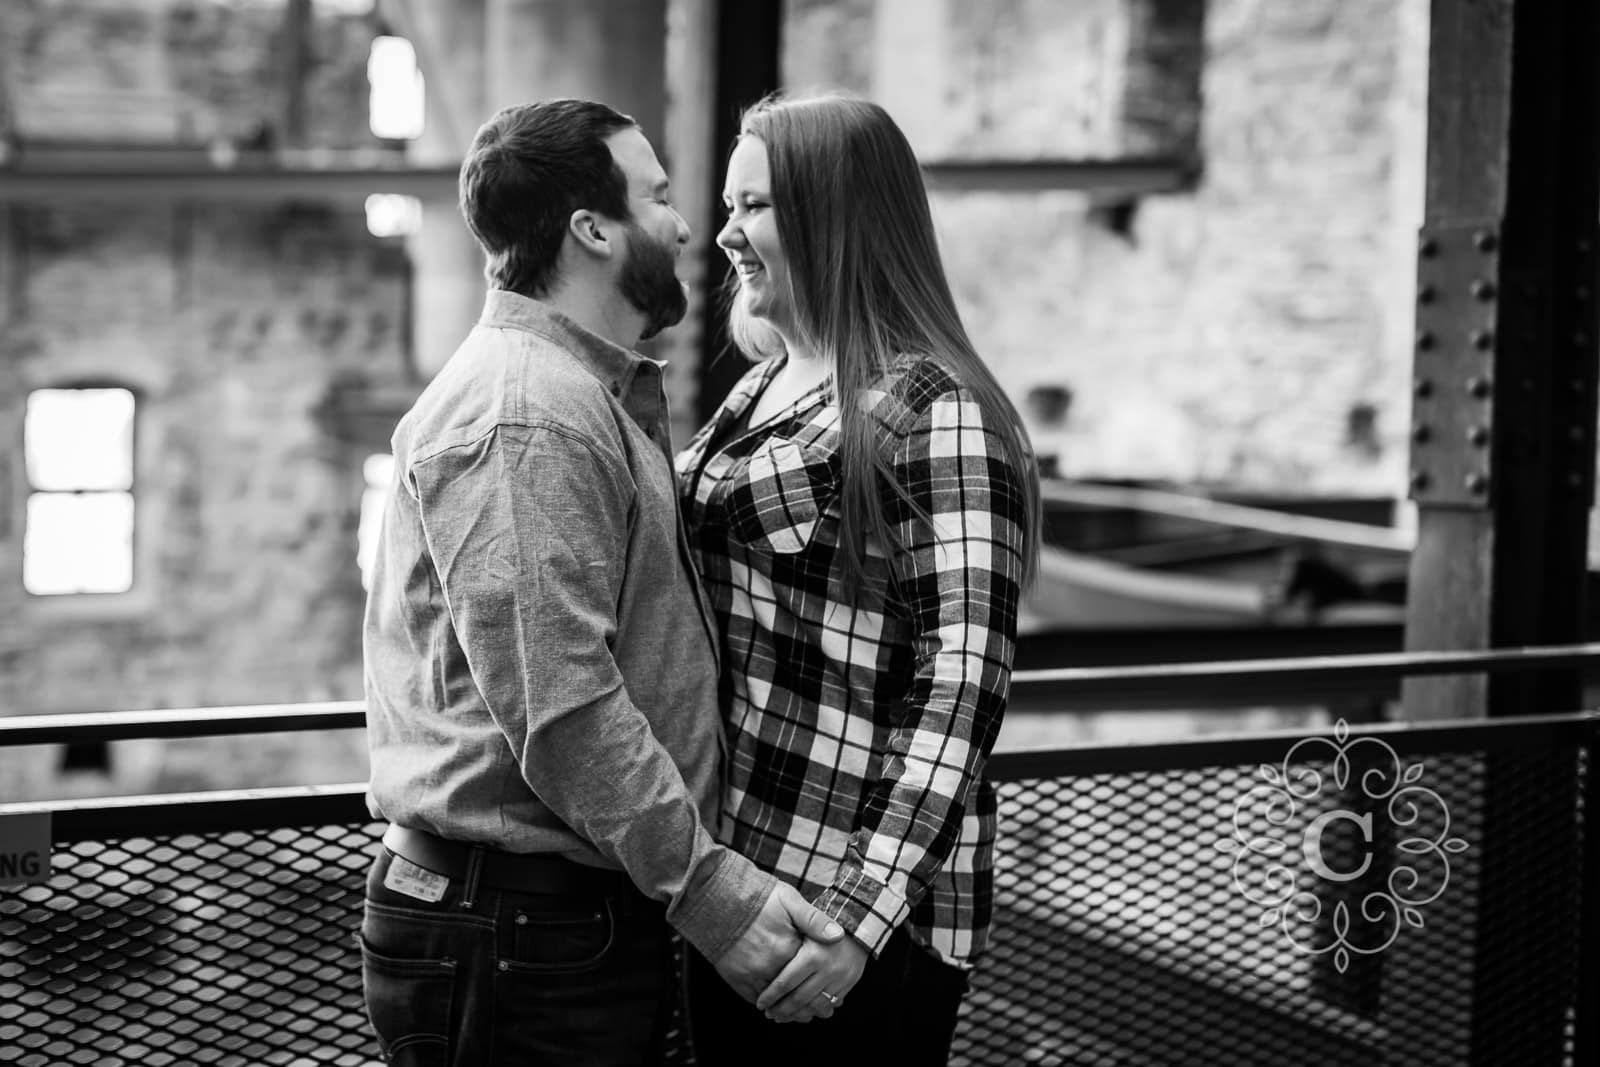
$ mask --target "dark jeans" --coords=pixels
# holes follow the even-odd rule
[[[947,1063],[960,1003],[969,986],[966,974],[911,943],[903,927],[893,935],[878,959],[869,961],[862,977],[830,1018],[803,1023],[773,1023],[739,997],[696,952],[689,951],[688,982],[689,1023],[700,1067],[758,1064],[762,1067],[843,1067],[848,1064],[885,1064],[939,1067]]]
[[[491,889],[453,878],[441,899],[433,904],[394,892],[383,885],[393,858],[385,849],[375,860],[368,874],[365,915],[360,934],[366,1007],[386,1062],[409,1067],[495,1067],[499,1065],[637,1065],[657,1062],[674,991],[669,934],[663,907],[628,887],[611,892],[556,895]]]

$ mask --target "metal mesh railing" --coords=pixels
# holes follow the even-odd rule
[[[1592,746],[1563,744],[1503,750],[1504,732],[1490,753],[1487,733],[1461,746],[1427,748],[1418,737],[1391,762],[1375,745],[1348,739],[1345,786],[1340,789],[1335,739],[1321,746],[1330,758],[1283,760],[1294,742],[1278,741],[1276,758],[1253,742],[1254,761],[1161,769],[1163,763],[1192,761],[1180,745],[1157,750],[1145,767],[1111,773],[1021,777],[1003,790],[996,936],[962,1012],[955,1059],[970,1064],[1037,1064],[1046,1067],[1322,1065],[1572,1065],[1581,990],[1579,951],[1586,849],[1595,848],[1584,796],[1592,790]],[[1380,794],[1398,776],[1396,803]]]
[[[1138,1065],[1576,1064],[1580,1012],[1582,893],[1594,846],[1585,798],[1592,796],[1593,718],[1538,728],[1509,723],[1447,731],[1390,731],[1406,786],[1430,788],[1444,807],[1407,814],[1355,785],[1384,760],[1352,743],[1342,789],[1329,750],[1284,762],[1294,739],[1273,737],[996,758],[1003,805],[994,947],[976,974],[954,1045],[955,1063],[1119,1067]],[[304,798],[229,826],[226,805],[213,802],[205,820],[148,804],[107,817],[87,807],[58,822],[53,876],[47,884],[0,890],[0,1063],[37,1067],[63,1065],[366,1065],[378,1060],[363,1013],[356,946],[363,880],[377,833],[352,793]],[[1394,886],[1389,875],[1407,856],[1418,875],[1394,913],[1363,921],[1361,900]],[[1308,781],[1304,771],[1320,771],[1325,786],[1276,817],[1255,802]],[[1319,824],[1322,873],[1306,859],[1305,834]],[[1406,840],[1438,838],[1437,854],[1404,848]],[[1277,882],[1260,880],[1275,861],[1289,873]],[[1357,921],[1341,927],[1339,905]]]
[[[351,940],[360,916],[364,879],[378,827],[357,824],[79,842],[55,851],[50,884],[0,891],[0,1063],[29,1067],[81,1064],[99,1067],[186,1067],[190,1065],[361,1065],[378,1062],[361,1003],[359,959]]]

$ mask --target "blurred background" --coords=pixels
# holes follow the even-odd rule
[[[1243,633],[1225,654],[1243,659],[1261,628],[1399,625],[1408,517],[1405,497],[1416,236],[1422,213],[1428,38],[1427,0],[749,0],[5,0],[0,30],[0,715],[359,700],[364,563],[388,478],[391,428],[475,319],[483,296],[481,262],[454,204],[456,167],[478,124],[499,106],[562,94],[599,98],[637,117],[657,148],[696,236],[681,271],[695,292],[689,319],[657,341],[682,442],[739,374],[711,296],[726,271],[709,237],[739,108],[771,89],[853,89],[887,106],[924,160],[948,271],[972,337],[1025,414],[1052,481],[1052,553],[1025,623],[1042,648],[1095,648],[1104,662],[1165,659],[1187,631]],[[0,755],[0,800],[364,779],[363,739],[346,733],[11,749]],[[1232,708],[1225,716],[1012,718],[1002,745],[1326,720],[1322,712]],[[1270,518],[1333,520],[1320,539]]]

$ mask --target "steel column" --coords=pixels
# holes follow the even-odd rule
[[[1591,0],[1435,0],[1432,7],[1425,223],[1419,240],[1418,317],[1411,494],[1419,506],[1419,541],[1411,566],[1406,646],[1410,650],[1469,649],[1577,641],[1584,631],[1587,519],[1593,491],[1596,410],[1594,264],[1597,206],[1596,10]],[[1514,678],[1420,679],[1406,683],[1406,714],[1413,720],[1565,710],[1578,705],[1580,683],[1571,670]]]
[[[1411,651],[1503,648],[1580,639],[1584,629],[1588,513],[1593,493],[1596,405],[1593,258],[1600,190],[1597,120],[1596,12],[1593,0],[1433,0],[1431,17],[1425,217],[1419,240],[1411,495],[1419,507],[1418,543],[1410,565],[1406,646]],[[1518,960],[1532,950],[1559,971],[1571,946],[1538,927],[1538,915],[1555,914],[1564,889],[1551,883],[1515,897],[1505,881],[1478,877],[1472,872],[1525,868],[1571,855],[1579,840],[1570,816],[1578,800],[1573,779],[1554,774],[1532,813],[1514,762],[1491,751],[1482,757],[1483,799],[1478,816],[1455,824],[1480,857],[1450,889],[1458,903],[1455,927],[1414,932],[1470,961],[1472,1009],[1450,1026],[1458,1063],[1562,1064],[1562,1032],[1571,1004],[1549,1002],[1514,1019],[1498,1018],[1494,1007],[1528,978]],[[1526,675],[1407,680],[1404,705],[1411,720],[1520,716],[1578,707],[1582,685],[1576,671],[1560,668]],[[1431,979],[1398,961],[1383,976],[1387,996]],[[1412,1021],[1396,1018],[1392,1054],[1408,1063]]]
[[[712,188],[705,193],[712,199],[707,216],[718,227],[723,216],[721,196],[728,154],[738,133],[738,121],[742,109],[780,87],[782,3],[778,0],[716,0],[716,66],[712,108],[711,164]],[[731,345],[721,290],[729,271],[725,254],[712,240],[706,248],[705,291],[705,323],[701,333],[700,378],[696,392],[698,423],[706,422],[748,365]]]

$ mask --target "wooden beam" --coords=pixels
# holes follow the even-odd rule
[[[1078,191],[1124,198],[1183,192],[1194,188],[1200,169],[1198,161],[1173,157],[1132,157],[1121,159],[1041,160],[933,160],[922,163],[932,192],[996,192],[1032,194],[1057,191]]]
[[[0,203],[168,202],[192,200],[277,201],[297,199],[360,200],[372,193],[394,193],[454,201],[457,177],[456,166],[410,167],[395,159],[361,153],[247,153],[236,157],[226,148],[214,153],[198,149],[179,152],[31,152],[14,165],[0,169]]]

